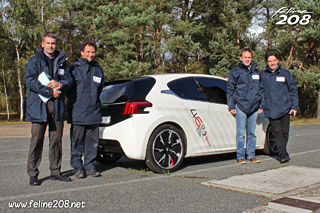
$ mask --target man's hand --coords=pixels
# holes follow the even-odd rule
[[[289,114],[293,116],[293,117],[296,116],[297,112],[297,110],[290,110]]]
[[[59,89],[61,87],[61,83],[54,80],[51,80],[48,84],[47,86],[51,88],[54,88]]]
[[[232,109],[231,111],[230,109],[230,113],[233,115],[236,115],[237,114],[236,109]]]
[[[259,109],[258,112],[259,114],[263,112],[264,110],[263,109]]]
[[[52,95],[53,98],[58,98],[60,96],[61,92],[61,90],[60,92],[57,88],[53,88]]]

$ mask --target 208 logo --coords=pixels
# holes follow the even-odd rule
[[[211,147],[211,143],[210,142],[207,134],[206,127],[201,118],[198,114],[195,109],[190,109],[190,111],[191,113],[197,128],[196,129],[197,132],[199,136],[203,136],[205,139],[209,147]]]
[[[280,21],[276,22],[276,25],[286,25],[284,24],[294,25],[299,23],[301,25],[305,25],[309,24],[310,20],[312,16],[310,14],[314,13],[306,10],[296,10],[293,8],[288,9],[287,7],[283,7],[279,9],[272,15],[271,19],[272,18],[278,14],[283,14],[278,16],[282,19]],[[282,13],[286,13],[285,15]],[[298,13],[299,15],[296,14]],[[306,15],[301,15],[304,14]],[[289,13],[289,17],[288,15]],[[303,17],[300,17],[301,16]]]

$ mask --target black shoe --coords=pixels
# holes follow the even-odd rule
[[[96,169],[91,169],[93,170],[86,171],[86,175],[88,176],[97,177],[101,176],[101,173],[95,170]]]
[[[286,155],[280,155],[280,156],[279,160],[281,164],[284,163],[288,162],[289,160],[290,162],[290,158],[288,154],[284,154]]]
[[[39,186],[41,183],[36,176],[32,176],[31,178],[30,176],[30,180],[29,184],[32,186]]]
[[[85,178],[86,176],[85,172],[82,170],[80,170],[75,173],[75,177],[78,179]]]
[[[63,175],[60,173],[56,175],[51,175],[50,178],[52,180],[57,180],[67,182],[71,181],[72,180],[68,177],[61,176]]]

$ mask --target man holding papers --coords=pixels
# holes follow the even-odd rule
[[[27,172],[30,178],[29,184],[33,186],[39,185],[42,183],[38,180],[39,170],[38,168],[41,161],[43,146],[45,132],[48,124],[49,126],[49,152],[50,170],[51,174],[50,179],[54,180],[67,181],[71,180],[61,175],[62,145],[63,123],[65,119],[65,94],[73,85],[73,80],[69,72],[66,61],[67,61],[67,56],[64,52],[56,50],[57,44],[57,37],[53,34],[49,33],[44,35],[42,42],[42,47],[38,50],[36,55],[30,58],[26,67],[25,77],[27,89],[27,121],[32,122],[31,132],[32,136],[29,152],[27,167]]]

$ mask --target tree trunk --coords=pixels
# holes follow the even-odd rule
[[[267,44],[267,50],[271,50],[272,46],[272,41],[270,35],[269,36],[270,32],[269,33],[270,29],[267,28],[267,37],[268,35]],[[267,24],[271,18],[270,17],[270,10],[267,6],[266,9],[266,14]]]
[[[189,4],[189,0],[184,0],[184,3],[182,7],[182,13],[181,20],[184,21],[186,20],[188,11]]]
[[[160,26],[156,28],[155,37],[155,47],[154,62],[154,66],[155,68],[157,73],[159,72],[159,68],[161,61],[161,57],[159,53],[160,52],[161,44],[161,36],[160,34],[161,28]]]
[[[237,35],[237,48],[240,49],[240,30],[238,30]]]
[[[319,119],[320,119],[320,90],[318,93],[317,109],[317,113],[316,118]]]
[[[140,62],[144,62],[145,58],[144,60],[144,53],[143,51],[144,47],[143,42],[144,36],[141,34],[139,34],[139,41],[140,43],[138,52],[139,56],[139,57],[138,61]]]
[[[310,52],[314,46],[314,42],[312,42],[311,45],[310,44],[306,54],[305,55],[300,65],[299,70],[299,71],[303,70],[301,69],[305,67],[303,67],[304,62],[306,59],[310,54]]]
[[[188,57],[188,55],[185,55],[184,58],[184,72],[187,73]]]
[[[69,57],[71,62],[75,61],[74,60],[73,55],[73,35],[72,30],[70,30],[68,31],[69,43]],[[68,22],[72,22],[69,20],[72,20],[72,13],[70,10],[69,12],[68,16],[69,14]]]
[[[290,63],[291,58],[293,57],[293,52],[297,41],[297,37],[296,39],[295,37],[293,45],[291,47],[290,53],[288,58],[287,61],[287,69],[290,69],[291,64]]]
[[[4,67],[3,63],[4,65],[4,59],[2,56],[2,74],[3,76],[4,90],[6,100],[7,116],[7,120],[10,121],[10,113],[8,99],[6,85],[5,76]]]
[[[42,26],[44,23],[44,9],[43,0],[41,0],[41,20]]]
[[[171,72],[173,73],[177,72],[176,68],[177,68],[178,57],[179,53],[179,49],[176,49],[173,54],[173,58],[171,68]]]
[[[20,61],[20,56],[19,52],[18,45],[14,46],[16,47],[17,63],[18,68],[17,66],[17,68],[18,80],[20,96],[20,121],[23,121],[24,114],[22,113],[24,112],[23,107],[23,95],[21,79]]]

